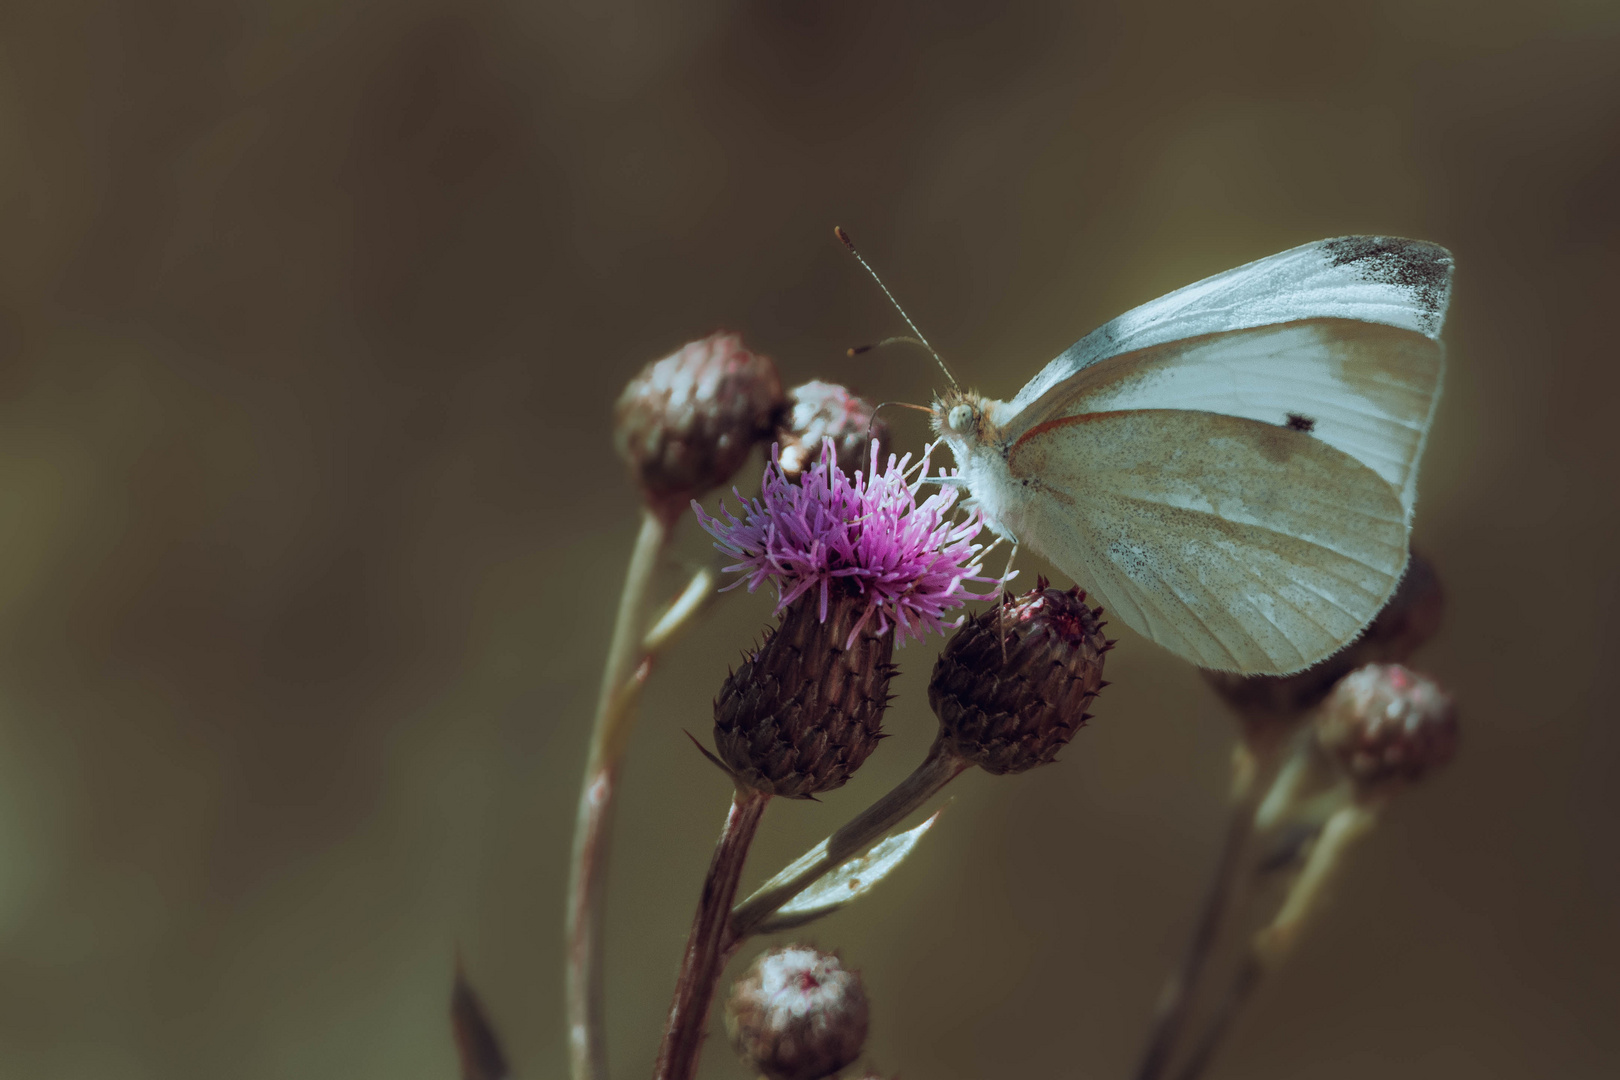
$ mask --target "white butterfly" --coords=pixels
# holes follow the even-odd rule
[[[1206,279],[1137,308],[1092,332],[1051,362],[1009,403],[953,389],[936,400],[934,425],[958,461],[960,474],[996,532],[1045,555],[1132,628],[1199,666],[1251,674],[1287,674],[1320,661],[1353,640],[1387,601],[1405,569],[1418,463],[1439,395],[1443,366],[1439,337],[1449,297],[1453,257],[1435,244],[1384,237],[1347,237],[1314,242]]]

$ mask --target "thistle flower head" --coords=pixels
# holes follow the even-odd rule
[[[1105,656],[1112,646],[1102,633],[1101,608],[1089,608],[1083,590],[1053,588],[1042,578],[1033,590],[974,617],[954,634],[938,658],[929,686],[929,700],[941,724],[940,738],[957,754],[993,774],[1018,773],[1053,760],[1089,717],[1086,710],[1106,683],[1102,678]]]
[[[720,758],[739,783],[774,796],[804,799],[842,786],[873,752],[882,736],[881,722],[889,700],[888,686],[895,671],[892,661],[893,638],[872,627],[852,635],[850,627],[863,616],[859,596],[839,584],[825,619],[818,619],[814,597],[806,595],[788,607],[779,624],[725,681],[715,702],[714,742]]]
[[[1419,779],[1448,762],[1455,753],[1458,737],[1457,711],[1453,699],[1434,680],[1398,664],[1369,664],[1342,678],[1322,706],[1315,725],[1318,743],[1340,762],[1360,790],[1367,790]]]
[[[673,518],[690,500],[726,483],[745,462],[756,442],[764,441],[787,410],[787,401],[774,363],[745,349],[737,335],[720,332],[690,343],[672,355],[645,366],[628,384],[615,405],[614,441],[619,454],[629,465],[647,506],[664,518]]]
[[[847,472],[853,472],[865,465],[872,441],[888,441],[887,425],[877,415],[873,405],[841,385],[815,380],[794,388],[788,392],[789,409],[786,420],[776,434],[781,443],[780,464],[786,474],[795,479],[812,463],[826,439],[832,439],[837,449],[837,464]]]
[[[900,640],[946,629],[946,613],[968,601],[994,595],[969,591],[968,583],[1000,583],[982,573],[982,546],[973,542],[983,525],[982,513],[971,510],[961,522],[948,519],[959,492],[950,485],[918,502],[930,461],[927,451],[918,462],[890,455],[881,471],[879,443],[871,445],[869,472],[847,475],[837,462],[836,446],[824,439],[820,459],[795,482],[787,478],[775,448],[765,473],[761,498],[740,500],[741,518],[722,506],[720,516],[710,516],[694,503],[701,526],[715,538],[717,548],[739,560],[725,569],[747,575],[735,584],[746,584],[751,592],[769,579],[778,587],[778,612],[805,594],[817,593],[820,617],[825,620],[835,585],[853,590],[865,606],[848,637],[850,642],[874,620],[880,633],[892,628]]]

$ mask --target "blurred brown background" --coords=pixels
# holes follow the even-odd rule
[[[880,398],[926,401],[936,374],[904,350],[850,361],[841,348],[896,330],[896,318],[828,231],[845,224],[968,382],[1006,398],[1046,360],[1108,316],[1194,279],[1323,235],[1381,231],[1442,241],[1457,253],[1449,380],[1425,466],[1416,542],[1436,558],[1450,592],[1449,630],[1419,659],[1463,700],[1465,749],[1452,769],[1395,806],[1295,962],[1262,993],[1216,1072],[1227,1077],[1591,1077],[1620,1075],[1620,802],[1614,775],[1616,307],[1620,297],[1620,12],[1612,3],[1107,4],[220,3],[5,5],[0,24],[0,1075],[60,1078],[449,1078],[455,1069],[443,1013],[458,944],[524,1077],[559,1075],[562,879],[586,724],[635,512],[605,426],[611,399],[639,364],[722,325],[777,358],[790,381],[833,376]],[[1231,728],[1192,670],[1127,634],[1096,720],[1059,765],[1016,780],[967,775],[940,830],[892,883],[811,935],[865,970],[875,1002],[871,1061],[911,1079],[1121,1075],[1135,1056],[1162,974],[1179,950],[1217,839]],[[766,621],[766,597],[733,596],[657,675],[631,762],[611,910],[611,1030],[616,1076],[645,1074],[727,785],[689,749],[727,664]],[[750,881],[802,849],[911,768],[933,731],[922,690],[933,647],[906,649],[890,740],[851,786],[818,804],[773,806]],[[746,1075],[717,1040],[705,1074]],[[681,557],[707,557],[691,528]]]

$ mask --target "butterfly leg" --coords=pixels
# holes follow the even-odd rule
[[[1003,663],[1007,660],[1006,651],[1007,628],[1005,623],[1004,614],[1009,596],[1006,585],[1013,575],[1013,565],[1019,550],[1019,543],[1015,537],[1011,542],[1011,548],[1005,569],[1001,579],[1002,595],[998,602],[998,625]]]
[[[1006,590],[1006,584],[1013,576],[1013,566],[1020,547],[1018,540],[1013,537],[1011,548],[1001,582],[1004,593]]]

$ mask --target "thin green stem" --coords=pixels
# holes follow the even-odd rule
[[[1221,852],[1192,937],[1175,972],[1167,980],[1157,1005],[1144,1053],[1135,1074],[1136,1080],[1159,1080],[1166,1071],[1185,1032],[1212,953],[1222,934],[1235,900],[1245,884],[1244,868],[1254,830],[1256,806],[1278,768],[1274,750],[1255,760],[1246,749],[1240,748],[1234,783],[1232,806]]]
[[[1350,802],[1335,812],[1328,820],[1312,849],[1304,867],[1292,884],[1280,908],[1270,924],[1255,937],[1254,950],[1268,968],[1273,968],[1289,953],[1300,935],[1308,918],[1317,908],[1329,882],[1342,865],[1346,852],[1375,825],[1381,806],[1378,802]]]
[[[1263,832],[1274,828],[1294,808],[1311,777],[1312,769],[1311,741],[1303,738],[1296,740],[1295,749],[1260,803],[1255,815],[1255,828]]]
[[[1252,951],[1244,960],[1209,1026],[1192,1051],[1182,1069],[1176,1075],[1176,1080],[1196,1080],[1207,1068],[1230,1031],[1233,1024],[1263,979],[1266,967]]]
[[[1377,823],[1378,804],[1348,804],[1332,814],[1299,875],[1295,879],[1274,919],[1256,935],[1207,1029],[1177,1076],[1177,1080],[1196,1080],[1208,1066],[1258,986],[1286,958],[1297,941],[1310,914],[1318,908],[1327,885],[1343,865],[1346,852]]]
[[[566,998],[570,1067],[572,1080],[607,1080],[602,969],[602,921],[607,869],[607,853],[616,798],[619,765],[635,718],[635,709],[647,672],[649,655],[642,647],[643,627],[654,570],[670,536],[673,522],[646,509],[626,574],[592,728],[591,742],[578,808],[568,896]]]
[[[642,647],[647,654],[655,655],[665,650],[695,621],[697,615],[717,597],[715,572],[705,566],[696,572],[682,592],[646,633]]]
[[[905,817],[922,806],[946,784],[970,765],[940,740],[936,740],[923,762],[906,779],[841,828],[767,882],[736,907],[731,918],[728,949],[734,949],[741,940],[758,931],[770,916],[830,871],[865,853]]]

